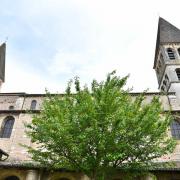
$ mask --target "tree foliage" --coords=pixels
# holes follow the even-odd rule
[[[126,169],[139,169],[152,165],[154,159],[158,158],[173,151],[175,144],[174,140],[167,136],[167,129],[170,124],[171,116],[164,113],[158,97],[153,98],[151,103],[147,104],[143,103],[145,98],[143,94],[139,95],[134,99],[129,95],[129,90],[123,90],[128,77],[121,78],[117,76],[115,72],[108,74],[106,80],[99,83],[94,80],[90,90],[86,87],[81,88],[79,79],[76,77],[74,82],[76,93],[71,92],[72,81],[69,82],[67,87],[66,92],[63,96],[47,94],[46,100],[44,101],[41,113],[33,118],[32,123],[28,125],[29,130],[28,135],[37,145],[36,149],[29,147],[29,150],[34,160],[49,167],[56,168],[66,168],[72,170],[77,170],[83,172],[92,179],[107,179],[109,172],[119,168]]]

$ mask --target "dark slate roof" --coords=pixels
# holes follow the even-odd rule
[[[160,44],[167,43],[180,43],[180,30],[176,27],[167,21],[160,17],[159,18],[158,28],[156,44],[155,54],[154,67],[155,67],[156,62],[157,58],[158,50]]]
[[[159,20],[158,31],[158,35],[160,43],[165,43],[180,42],[180,30],[162,18],[160,16]]]

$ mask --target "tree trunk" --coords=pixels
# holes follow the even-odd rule
[[[91,175],[90,180],[97,180],[97,175],[96,171],[93,171],[92,176]]]

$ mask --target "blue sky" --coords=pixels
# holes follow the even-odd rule
[[[0,0],[0,42],[2,43],[7,40],[6,73],[6,81],[3,86],[2,92],[16,92],[39,93],[43,93],[46,87],[52,92],[63,92],[69,79],[75,76],[79,76],[82,82],[89,85],[93,78],[103,80],[108,72],[116,69],[120,76],[124,76],[130,73],[130,77],[127,85],[134,88],[134,91],[142,91],[148,88],[152,91],[158,91],[155,73],[153,69],[154,54],[158,19],[159,15],[166,19],[175,25],[180,28],[179,13],[180,2],[177,0],[168,1],[164,0],[153,0],[149,1],[139,0],[129,0],[124,1],[118,0],[24,0]],[[171,3],[173,7],[169,8]]]

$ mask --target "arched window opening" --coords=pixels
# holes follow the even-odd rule
[[[9,110],[14,110],[14,106],[9,106]]]
[[[169,80],[169,78],[166,73],[165,78],[168,82]]]
[[[180,57],[180,48],[178,48],[178,53]]]
[[[15,119],[13,118],[15,117],[10,116],[6,118],[5,119],[2,125],[0,136],[2,138],[10,138],[12,131]]]
[[[177,70],[176,68],[176,73],[179,81],[180,79],[180,68],[178,68]]]
[[[4,179],[6,180],[21,180],[16,176],[9,176]]]
[[[35,110],[36,108],[37,101],[36,100],[32,100],[31,103],[31,107],[30,108],[31,110]]]
[[[162,92],[166,91],[165,90],[164,86],[162,86],[161,89]]]
[[[167,83],[164,79],[163,83],[166,87]]]
[[[175,55],[173,50],[170,48],[168,48],[167,51],[169,58],[170,59],[172,60],[175,59]]]
[[[180,120],[174,120],[171,124],[171,131],[172,137],[177,138],[175,139],[180,139]]]
[[[168,78],[167,74],[165,74],[165,80],[168,86],[169,86],[169,76]]]

